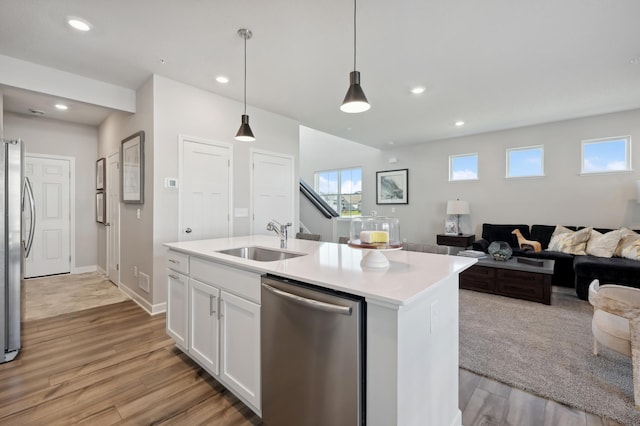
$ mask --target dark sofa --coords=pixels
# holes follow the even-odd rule
[[[604,284],[617,284],[640,288],[640,261],[616,257],[606,258],[587,255],[574,255],[566,253],[546,250],[556,225],[536,225],[530,226],[521,224],[509,225],[484,223],[482,227],[482,238],[473,243],[473,249],[487,252],[488,245],[494,241],[505,241],[509,243],[515,256],[554,260],[554,273],[552,279],[552,285],[567,287],[574,287],[579,298],[584,300],[588,300],[588,288],[593,279],[598,279]],[[515,229],[519,229],[526,240],[540,241],[543,251],[538,253],[531,250],[520,250],[516,236],[510,233]],[[565,226],[573,231],[585,228],[583,226]],[[593,228],[603,234],[614,229]]]

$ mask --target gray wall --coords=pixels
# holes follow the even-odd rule
[[[75,158],[76,181],[75,186],[75,232],[76,258],[72,260],[72,268],[95,267],[96,263],[97,250],[95,242],[98,228],[102,226],[95,221],[95,166],[97,158],[97,147],[98,133],[95,127],[64,122],[43,117],[37,117],[4,112],[4,133],[7,138],[19,138],[25,141],[27,154],[45,154],[71,157]]]
[[[180,134],[225,142],[233,143],[233,191],[234,207],[249,207],[250,181],[250,148],[294,155],[296,166],[295,178],[298,179],[298,122],[263,110],[249,107],[248,111],[257,140],[252,143],[240,143],[233,139],[240,123],[241,103],[154,74],[137,92],[136,114],[113,113],[99,128],[99,155],[105,157],[118,150],[122,139],[139,130],[145,130],[145,205],[121,205],[121,283],[136,293],[153,307],[159,309],[166,300],[166,249],[162,243],[178,241],[178,191],[164,189],[164,177],[178,178],[178,138]],[[151,292],[147,294],[138,288],[137,278],[132,275],[134,266],[151,277]],[[247,235],[250,230],[249,218],[234,218],[234,235]],[[99,258],[98,263],[106,268],[106,236],[103,229],[98,236]],[[136,219],[137,208],[141,208],[141,219]],[[294,202],[298,207],[299,201],[297,192]],[[296,206],[295,217],[299,214]]]
[[[311,142],[301,137],[301,176],[311,181],[314,171],[363,165],[363,213],[375,209],[381,214],[400,218],[401,238],[417,242],[434,243],[436,234],[443,232],[447,200],[459,198],[470,202],[471,216],[461,218],[462,231],[480,234],[482,223],[558,224],[609,227],[630,226],[636,228],[640,226],[640,206],[636,202],[636,181],[639,177],[637,171],[581,176],[581,140],[628,135],[640,141],[640,110],[629,111],[426,143],[402,148],[393,148],[375,153],[369,148],[336,138]],[[505,149],[544,144],[545,176],[537,178],[505,179]],[[383,206],[375,205],[375,170],[409,169],[409,205]],[[448,182],[448,155],[479,153],[479,181]],[[640,149],[632,150],[632,166],[640,164]],[[341,153],[339,157],[328,155],[325,151]],[[396,158],[398,163],[390,164],[389,158]]]
[[[120,204],[120,284],[128,288],[149,304],[153,305],[155,300],[153,289],[148,293],[140,289],[138,285],[138,277],[134,277],[134,265],[140,271],[152,277],[153,267],[152,243],[153,239],[153,147],[154,143],[153,114],[153,82],[150,77],[136,92],[136,114],[131,114],[116,112],[111,114],[99,127],[99,146],[98,151],[99,157],[107,157],[115,152],[119,152],[121,141],[127,137],[141,130],[145,131],[144,152],[144,204]],[[98,260],[100,267],[106,270],[106,228],[102,225],[98,234],[97,245],[100,249]],[[137,209],[140,209],[140,220],[136,216]]]
[[[250,203],[250,149],[258,149],[291,155],[295,157],[295,179],[298,179],[299,126],[296,121],[270,112],[249,106],[247,111],[250,116],[252,129],[257,140],[250,143],[235,141],[234,137],[240,124],[240,116],[243,108],[242,103],[175,81],[154,75],[154,123],[156,136],[154,162],[155,175],[154,246],[154,287],[159,296],[153,300],[157,303],[166,301],[166,248],[161,244],[178,240],[178,191],[164,189],[164,177],[178,177],[178,138],[180,134],[233,144],[233,207],[238,208],[248,208]],[[247,235],[251,232],[249,218],[233,218],[233,235]],[[295,218],[296,222],[298,217],[299,193],[294,191]]]

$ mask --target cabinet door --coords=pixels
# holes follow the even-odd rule
[[[190,294],[190,316],[189,353],[200,362],[202,366],[212,374],[219,375],[219,313],[218,315],[220,290],[212,286],[205,284],[190,278],[189,290]]]
[[[220,377],[223,382],[259,410],[261,402],[260,361],[260,305],[228,293],[222,290],[221,295],[221,372]]]
[[[175,340],[177,345],[185,349],[187,348],[188,307],[188,300],[187,296],[188,286],[188,277],[172,270],[168,270],[168,279],[166,329],[167,334]]]

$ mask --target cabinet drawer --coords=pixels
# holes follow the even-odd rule
[[[496,275],[496,268],[491,268],[480,266],[475,265],[464,271],[461,274],[461,276],[477,279],[494,279]]]
[[[185,274],[189,274],[189,256],[185,254],[170,250],[167,255],[167,266],[171,269],[178,272]]]
[[[205,283],[210,284],[234,294],[251,300],[260,303],[260,275],[247,271],[205,260],[192,256],[190,260],[191,277]]]

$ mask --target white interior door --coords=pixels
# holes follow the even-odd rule
[[[265,234],[276,235],[266,229],[267,224],[272,218],[282,224],[290,222],[294,225],[290,229],[293,233],[296,225],[294,221],[294,172],[293,157],[285,154],[280,154],[254,150],[251,154],[252,162],[252,174],[251,179],[252,199],[251,203],[252,213],[252,234]]]
[[[230,236],[232,232],[231,211],[231,145],[192,137],[180,136],[179,143],[180,163],[179,170],[179,237],[180,241],[225,237]]]
[[[120,225],[119,174],[119,153],[116,152],[108,157],[107,164],[107,185],[106,189],[107,193],[106,197],[107,201],[107,273],[110,281],[116,284],[119,284]]]
[[[70,194],[71,179],[70,172],[71,167],[70,160],[26,155],[25,160],[25,175],[30,179],[34,194],[36,210],[36,223],[32,249],[29,257],[25,261],[25,278],[65,273],[69,273],[71,269],[70,248],[71,241]]]

